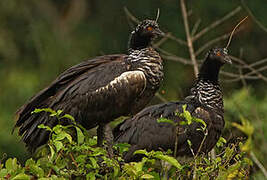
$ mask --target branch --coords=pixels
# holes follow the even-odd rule
[[[198,70],[198,66],[196,61],[196,57],[195,56],[192,42],[192,38],[190,34],[189,27],[188,23],[187,14],[186,8],[184,0],[180,0],[181,7],[183,19],[184,20],[185,34],[186,32],[187,42],[188,46],[191,60],[193,65],[195,77],[197,77],[199,72]]]
[[[194,36],[198,29],[201,22],[201,19],[198,19],[194,25],[192,31],[191,32],[191,36]]]
[[[137,24],[141,23],[140,22],[140,20],[135,17],[127,8],[128,7],[124,7],[125,14],[126,14],[128,18],[129,18],[134,22]]]
[[[200,53],[201,53],[206,49],[214,44],[218,42],[226,39],[230,36],[231,32],[224,34],[209,41],[199,48],[196,52],[196,56],[200,55]],[[242,30],[240,27],[239,29],[235,31],[235,34],[241,31]]]
[[[160,48],[157,48],[158,51],[162,53],[164,53],[162,54],[161,53],[161,57],[166,60],[170,60],[179,62],[186,65],[193,65],[191,61],[187,59],[174,55]],[[163,54],[166,54],[164,55]]]
[[[155,43],[154,42],[153,46],[155,49],[162,45],[162,44],[168,40],[168,37],[167,37],[169,33],[168,32],[165,36]]]
[[[226,15],[222,18],[216,21],[207,27],[205,28],[194,36],[193,38],[193,42],[194,41],[198,39],[212,29],[219,25],[233,16],[239,12],[242,9],[239,5],[238,7]]]
[[[174,36],[170,33],[166,35],[169,39],[173,40],[182,45],[183,45],[187,46],[187,42],[178,38]]]
[[[267,177],[267,171],[266,170],[259,160],[258,160],[253,151],[251,151],[250,154],[251,157],[254,162],[255,162],[262,172],[264,175],[266,179]]]
[[[202,46],[196,51],[196,56],[197,56],[201,53],[206,49],[212,45],[222,40],[224,40],[228,38],[230,34],[231,33],[226,33],[228,34],[225,34],[214,39],[213,39],[206,43]]]
[[[251,67],[259,65],[263,63],[267,62],[267,58],[265,58],[263,59],[258,61],[254,63],[250,64]]]
[[[232,56],[230,56],[232,60],[237,62],[243,65],[249,69],[258,76],[258,77],[266,82],[267,82],[267,78],[260,73],[257,71],[259,70],[257,70],[245,63],[242,59]]]

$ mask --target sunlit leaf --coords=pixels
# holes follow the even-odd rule
[[[30,176],[23,173],[21,173],[17,175],[13,178],[11,179],[14,180],[30,180]]]
[[[84,141],[85,137],[83,133],[79,127],[74,127],[76,128],[77,136],[77,142],[78,144],[82,144]]]
[[[182,169],[182,168],[181,164],[177,161],[178,160],[173,157],[167,155],[163,155],[159,154],[154,156],[157,158],[163,160],[169,163],[178,169]]]
[[[140,177],[143,179],[150,179],[154,178],[154,176],[149,174],[145,174]]]
[[[157,119],[157,122],[160,123],[169,123],[173,125],[176,125],[176,123],[172,120],[166,118],[160,117],[162,118]]]

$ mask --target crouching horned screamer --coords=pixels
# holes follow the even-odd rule
[[[126,120],[120,124],[113,130],[114,138],[117,143],[127,143],[131,145],[130,149],[124,156],[125,162],[140,160],[140,155],[133,155],[134,152],[139,149],[146,149],[147,151],[156,150],[166,150],[170,149],[175,150],[175,145],[177,142],[177,151],[176,155],[181,156],[192,155],[187,140],[191,141],[194,154],[200,153],[207,153],[214,147],[219,138],[224,127],[224,113],[222,92],[218,80],[219,69],[226,63],[231,63],[231,60],[228,55],[226,48],[217,48],[209,51],[205,60],[200,69],[200,73],[196,82],[191,89],[191,93],[183,101],[166,103],[152,106],[146,108],[137,114],[132,118]],[[203,120],[207,126],[204,132],[199,130],[203,125],[201,123],[193,122],[189,125],[178,125],[177,128],[172,124],[165,122],[159,123],[157,120],[162,117],[172,120],[177,123],[186,120],[176,114],[178,113],[182,113],[186,104],[186,110],[190,112],[192,116]],[[205,131],[206,136],[203,136]]]
[[[153,20],[143,20],[133,31],[130,36],[128,54],[122,54],[106,55],[85,61],[68,69],[60,75],[47,87],[33,97],[17,111],[16,115],[17,121],[14,127],[19,127],[19,135],[23,136],[22,140],[25,142],[28,149],[33,152],[40,146],[47,143],[49,136],[49,132],[43,129],[38,128],[38,125],[43,124],[47,126],[52,127],[59,123],[57,119],[49,116],[47,113],[30,114],[37,108],[50,108],[54,110],[60,110],[73,116],[77,122],[87,129],[90,129],[98,126],[97,132],[98,138],[98,145],[101,145],[104,137],[103,132],[108,123],[118,117],[134,114],[141,110],[152,98],[158,89],[163,78],[163,69],[162,60],[159,54],[152,48],[151,43],[155,38],[163,34],[157,22]]]

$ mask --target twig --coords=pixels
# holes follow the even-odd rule
[[[164,50],[160,48],[156,48],[159,52],[163,53],[162,55],[161,53],[161,57],[166,60],[178,61],[179,62],[188,65],[186,64],[193,65],[191,61],[182,57],[177,56]],[[163,55],[164,53],[165,55]]]
[[[255,74],[255,72],[251,71],[251,72],[244,74],[243,73],[243,78],[252,80],[263,79],[261,77],[257,76],[250,76],[251,74]],[[235,82],[241,80],[241,77],[240,76],[236,76],[236,78],[235,79],[227,80],[225,81],[230,82]],[[265,66],[256,70],[258,71],[256,72],[260,72],[267,69],[267,66]]]
[[[197,50],[195,54],[196,54],[196,56],[200,55],[200,53],[201,53],[206,49],[212,45],[222,40],[223,40],[227,39],[230,35],[230,33],[226,33],[226,34],[220,36],[214,39],[213,39],[206,43]]]
[[[241,0],[242,5],[247,12],[253,20],[263,31],[267,32],[267,28],[261,23],[257,19],[253,14],[246,4],[245,4],[244,0]]]
[[[227,33],[220,36],[216,38],[209,41],[210,42],[205,43],[205,45],[201,46],[196,52],[196,56],[197,56],[203,51],[207,48],[216,43],[222,40],[224,40],[228,38],[231,34],[231,32],[229,33]],[[235,34],[241,31],[243,29],[242,27],[238,29],[233,33]]]
[[[267,69],[267,65],[265,66],[264,66],[260,68],[257,69],[257,72],[259,72],[263,71]],[[245,75],[248,75],[255,74],[255,72],[250,72]]]
[[[251,151],[250,154],[251,157],[254,162],[255,162],[262,172],[264,175],[266,179],[267,177],[267,172],[265,168],[257,158],[254,153],[255,152]]]
[[[198,29],[201,22],[201,19],[198,19],[194,25],[191,32],[191,36],[194,36]]]
[[[232,60],[238,62],[246,67],[256,74],[257,76],[266,82],[267,82],[267,78],[260,73],[255,69],[252,67],[251,67],[247,64],[241,59],[233,56],[230,56]]]
[[[128,17],[134,22],[137,24],[141,23],[140,22],[140,20],[139,20],[134,16],[133,15],[127,8],[128,7],[124,7],[125,14],[128,16],[126,17]]]
[[[72,153],[69,153],[70,156],[73,162],[76,167],[77,169],[78,167],[78,165],[73,156]]]
[[[193,38],[193,42],[194,41],[198,39],[212,29],[219,25],[233,16],[239,12],[242,9],[239,5],[237,8],[230,12],[222,18],[216,21],[207,27],[205,28],[194,36]]]
[[[166,34],[165,36],[155,43],[153,45],[154,48],[158,48],[160,46],[165,42],[169,39],[168,38]]]
[[[181,57],[175,56],[165,55],[161,55],[161,57],[165,60],[169,60],[179,62],[186,65],[193,65],[192,62],[191,62],[188,60]]]
[[[192,42],[192,37],[190,36],[189,25],[188,26],[187,12],[184,0],[180,0],[181,7],[182,13],[184,24],[186,36],[187,38],[187,42],[189,50],[191,60],[193,64],[194,71],[195,77],[197,77],[199,72],[198,70],[198,66],[197,64],[195,55]]]
[[[210,150],[210,155],[211,159],[216,159],[216,153],[214,148],[212,148],[211,152]]]
[[[265,58],[249,65],[251,67],[259,65],[263,63],[267,62],[267,58]]]
[[[242,83],[245,88],[247,85],[245,78],[243,76],[242,68],[238,68],[240,74],[240,78]],[[243,48],[240,48],[240,53],[239,58],[242,59],[243,55]]]
[[[175,138],[175,142],[174,153],[174,157],[177,157],[178,141],[178,135],[179,127],[177,123],[176,128],[175,132],[176,132]]]
[[[52,168],[50,168],[48,173],[47,177],[50,177],[52,173]]]
[[[181,45],[183,45],[187,46],[187,42],[181,39],[174,36],[170,33],[169,32],[166,36],[170,39],[173,40]]]
[[[206,128],[204,133],[203,131],[204,135],[204,136],[202,140],[200,145],[196,154],[197,157],[200,152],[202,148],[208,134],[208,130]]]
[[[240,75],[240,79],[244,87],[248,86],[247,85],[247,84],[244,77],[242,73],[242,69],[240,68],[238,68],[239,73]]]

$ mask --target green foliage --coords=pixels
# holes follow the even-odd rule
[[[38,126],[51,132],[51,135],[47,146],[40,149],[34,159],[31,158],[26,161],[24,167],[19,163],[16,158],[8,158],[3,165],[0,161],[0,178],[11,179],[86,179],[157,179],[175,179],[179,178],[186,179],[243,179],[248,177],[249,173],[249,169],[252,165],[251,161],[246,156],[246,152],[237,150],[244,145],[241,143],[225,146],[226,141],[223,137],[218,141],[217,146],[218,155],[214,159],[202,154],[194,156],[194,160],[185,163],[181,163],[175,158],[171,156],[172,152],[137,150],[135,154],[145,155],[140,162],[135,162],[125,163],[122,157],[124,152],[128,150],[129,145],[123,144],[118,144],[113,147],[116,153],[114,157],[110,158],[105,148],[96,147],[97,141],[95,137],[91,138],[85,129],[72,121],[74,124],[66,126],[58,125],[52,128],[42,125]],[[61,120],[65,118],[73,120],[73,117],[65,114],[61,111],[54,111],[50,109],[37,109],[32,113],[48,112],[50,116],[54,116]],[[186,117],[193,119],[190,114],[186,113]]]

